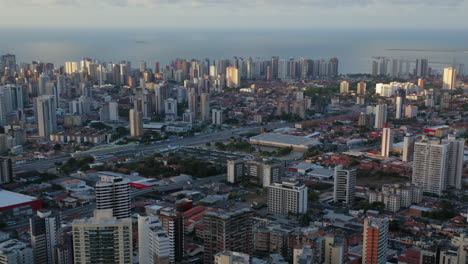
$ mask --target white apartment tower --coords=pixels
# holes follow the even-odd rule
[[[380,103],[376,105],[374,110],[375,118],[375,123],[374,128],[383,128],[385,123],[387,122],[387,105],[382,103]]]
[[[74,260],[74,264],[100,263],[133,264],[133,252],[132,223],[131,218],[118,219],[112,216],[112,209],[106,209],[104,210],[96,210],[93,217],[86,219],[81,219],[73,221],[72,226],[73,238]]]
[[[170,240],[168,236],[162,227],[162,223],[158,216],[142,216],[138,215],[138,226],[139,264],[152,264],[156,263],[161,264],[170,264],[170,255],[171,251],[170,246]]]
[[[113,209],[113,216],[119,219],[126,218],[130,217],[131,210],[130,209],[130,188],[129,181],[117,176],[106,175],[101,177],[101,180],[97,182],[95,187],[96,197],[96,207],[98,210],[107,209]]]
[[[393,133],[390,127],[384,127],[382,130],[382,138],[381,155],[384,157],[389,157],[393,147]]]
[[[457,73],[456,74],[456,69],[452,67],[445,67],[443,73],[443,85],[442,87],[443,89],[452,90],[456,89],[455,84],[456,77]]]
[[[304,184],[292,182],[283,182],[281,183],[273,183],[267,187],[268,191],[268,210],[275,214],[283,215],[287,215],[290,213],[298,214],[302,214],[307,212],[307,188]]]
[[[412,183],[422,188],[424,192],[433,193],[439,195],[445,190],[448,166],[448,159],[449,143],[440,143],[436,139],[435,141],[421,140],[423,141],[416,142],[414,146],[414,157],[413,166]]]
[[[349,205],[353,203],[355,196],[356,177],[357,173],[355,169],[345,169],[340,165],[335,167],[334,174],[334,203],[342,203],[346,205]]]

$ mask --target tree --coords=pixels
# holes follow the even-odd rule
[[[59,144],[55,144],[53,148],[54,148],[55,151],[60,151],[61,149],[61,145]]]

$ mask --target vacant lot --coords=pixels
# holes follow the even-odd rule
[[[366,187],[372,187],[378,189],[380,189],[383,184],[400,183],[410,181],[410,179],[405,177],[399,177],[384,175],[373,175],[371,176],[358,176],[357,179],[357,183],[355,183],[359,186]]]

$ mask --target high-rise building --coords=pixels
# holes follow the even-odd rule
[[[383,128],[385,123],[387,122],[387,104],[385,104],[381,102],[379,102],[376,106],[374,110],[375,117],[375,121],[374,128]]]
[[[366,83],[364,82],[359,82],[357,85],[357,94],[360,95],[365,95],[366,93]]]
[[[344,243],[343,238],[332,235],[328,235],[326,236],[325,237],[325,259],[324,264],[343,264],[344,262]]]
[[[170,254],[171,250],[169,237],[162,227],[162,223],[157,216],[142,216],[138,215],[138,241],[139,263],[144,264],[152,264],[156,263],[161,264],[170,264]]]
[[[12,182],[13,178],[13,171],[12,160],[9,158],[0,158],[0,184],[8,183]]]
[[[131,210],[130,209],[130,188],[129,181],[118,176],[108,175],[103,175],[100,180],[96,184],[95,188],[96,196],[96,207],[98,210],[107,209],[113,209],[113,216],[119,219],[130,217]]]
[[[33,250],[34,259],[35,263],[56,264],[55,251],[57,232],[60,227],[60,219],[58,215],[53,213],[50,211],[37,210],[37,216],[30,217],[30,229],[31,243]]]
[[[443,84],[442,89],[453,90],[457,89],[456,88],[455,86],[456,76],[456,69],[452,67],[445,67],[443,73]]]
[[[314,262],[314,251],[311,246],[312,245],[302,245],[293,249],[293,264],[313,264]]]
[[[362,263],[371,264],[384,264],[387,262],[388,240],[388,234],[389,224],[387,219],[373,218],[367,218],[364,222],[363,244]]]
[[[196,93],[190,92],[188,95],[188,110],[193,114],[193,118],[196,119],[197,119],[198,113],[198,97]]]
[[[340,84],[340,93],[345,94],[343,93],[348,93],[349,91],[349,82],[347,81],[342,81]]]
[[[447,170],[446,185],[454,187],[457,189],[461,189],[462,185],[463,170],[464,158],[464,151],[465,139],[461,138],[457,139],[455,135],[448,135],[448,138],[442,140],[442,143],[448,144]]]
[[[252,230],[253,226],[253,214],[251,210],[247,208],[243,208],[232,212],[225,212],[221,211],[215,212],[207,212],[203,217],[203,224],[204,228],[203,232],[204,246],[204,264],[210,264],[214,263],[215,257],[216,254],[223,251],[232,251],[252,255],[253,251],[253,234]]]
[[[404,116],[404,110],[405,100],[406,94],[404,89],[400,89],[395,93],[397,94],[395,100],[395,119],[402,119]]]
[[[429,75],[428,59],[417,59],[416,62],[415,73],[416,77],[425,77]]]
[[[236,67],[232,66],[230,66],[226,68],[226,76],[227,82],[226,84],[228,88],[239,88],[240,86],[240,81],[241,83],[239,71]]]
[[[96,210],[93,218],[74,220],[72,224],[73,232],[74,264],[100,263],[133,264],[133,252],[132,223],[131,218],[118,219],[113,216],[112,209],[107,209],[103,210]]]
[[[281,163],[269,160],[255,159],[246,161],[240,160],[232,161],[228,161],[228,174],[227,178],[229,182],[234,183],[244,182],[261,186],[266,187],[275,182],[280,182],[283,172]],[[239,175],[242,173],[242,176]]]
[[[412,118],[417,117],[418,111],[418,107],[414,105],[407,105],[405,108],[405,118]]]
[[[271,63],[272,79],[278,79],[278,66],[279,58],[276,56],[272,56]]]
[[[209,121],[210,117],[210,109],[209,94],[207,93],[202,93],[200,96],[200,117],[201,121]]]
[[[353,204],[355,196],[356,177],[357,173],[355,169],[346,169],[341,165],[335,167],[334,172],[334,203],[341,203],[347,205]]]
[[[304,184],[295,182],[284,182],[280,183],[273,183],[269,186],[267,186],[268,194],[268,209],[270,213],[281,215],[287,215],[291,213],[298,214],[303,214],[307,212],[307,207],[308,197],[307,188]]]
[[[222,126],[223,124],[223,110],[219,109],[213,109],[212,112],[212,124],[216,126]]]
[[[403,150],[402,161],[407,162],[409,162],[413,160],[414,150],[415,137],[412,134],[408,133],[404,136],[403,145]]]
[[[184,232],[183,219],[181,214],[172,208],[167,207],[159,210],[156,215],[158,216],[162,224],[162,228],[166,233],[169,239],[170,250],[169,259],[171,264],[175,264],[181,262],[184,256],[184,242],[185,244]]]
[[[48,139],[51,133],[55,133],[57,129],[56,108],[55,101],[53,96],[47,95],[49,96],[40,96],[36,98],[35,102],[35,106],[38,126],[39,136]]]
[[[5,264],[25,264],[38,263],[34,261],[32,249],[22,242],[16,239],[11,239],[7,233],[6,236],[2,236],[2,240],[0,240],[0,263]]]
[[[130,109],[129,115],[130,127],[130,135],[133,137],[137,137],[142,135],[143,133],[143,126],[142,113],[134,109]]]
[[[174,120],[177,118],[178,114],[177,100],[176,100],[172,98],[168,98],[170,99],[166,99],[164,103],[165,105],[165,114],[167,119],[168,117],[173,120]]]
[[[228,251],[224,251],[217,253],[215,256],[214,264],[250,264],[250,256],[247,254],[238,252]]]
[[[384,127],[382,130],[382,138],[381,155],[384,157],[389,157],[393,147],[393,133],[390,127]]]
[[[449,144],[447,143],[441,143],[438,141],[431,141],[424,139],[414,144],[414,157],[413,166],[412,183],[422,188],[424,192],[435,193],[433,194],[441,195],[446,188]]]

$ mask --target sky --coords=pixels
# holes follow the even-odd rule
[[[292,28],[305,29],[444,29],[468,29],[468,0],[0,0],[0,28],[117,28],[164,28],[231,29],[288,29]]]

